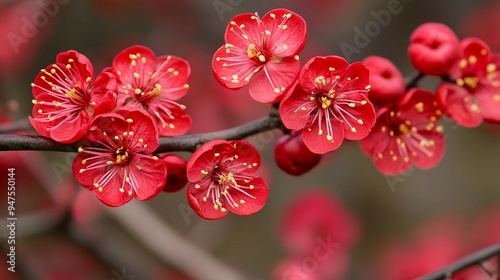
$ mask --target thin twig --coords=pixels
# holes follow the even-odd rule
[[[417,279],[422,280],[435,280],[446,279],[459,271],[460,271],[471,266],[476,265],[495,256],[496,255],[500,255],[500,243],[495,245],[491,246],[463,258],[439,270]]]
[[[142,203],[132,200],[129,204],[114,208],[106,208],[107,213],[118,221],[146,247],[160,258],[167,263],[172,264],[195,279],[217,280],[224,279],[239,280],[248,279],[225,264],[219,261],[206,252],[200,249],[170,228],[161,218]]]
[[[417,86],[419,81],[424,77],[425,77],[425,75],[419,72],[416,72],[411,75],[405,78],[406,90],[407,91],[412,88]]]

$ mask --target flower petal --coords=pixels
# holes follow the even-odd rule
[[[229,150],[230,146],[229,142],[224,140],[214,140],[206,143],[199,147],[192,155],[188,161],[186,168],[187,170],[187,177],[190,182],[197,182],[203,179],[205,175],[201,173],[202,170],[206,170],[208,168],[213,168],[217,164],[218,160],[214,155],[215,153],[214,148],[218,151],[223,150],[221,149]]]
[[[325,80],[325,84],[328,85],[333,84],[336,79],[341,78],[344,73],[349,65],[347,61],[343,58],[338,56],[316,56],[309,60],[303,67],[300,73],[299,82],[304,91],[309,93],[315,91],[318,87],[318,82],[317,78],[322,76]],[[329,88],[325,90],[328,92]]]
[[[500,87],[492,88],[484,89],[476,92],[476,96],[478,101],[478,105],[480,109],[480,113],[484,120],[491,123],[500,123]]]
[[[172,136],[183,135],[190,129],[192,125],[192,120],[186,113],[185,109],[186,108],[174,101],[171,101],[159,96],[155,97],[149,105],[148,112],[154,119],[158,127],[160,136]]]
[[[482,121],[482,117],[480,113],[479,106],[470,94],[465,88],[445,82],[439,85],[436,91],[437,100],[440,107],[444,110],[447,115],[460,125],[467,127],[477,127]]]
[[[324,118],[320,124],[317,119],[302,130],[302,136],[304,142],[311,152],[319,154],[323,154],[335,150],[342,144],[344,137],[345,132],[342,124],[339,120],[332,118],[330,121],[333,134],[331,139],[328,139],[328,136],[326,126],[326,121]]]
[[[93,106],[93,116],[105,113],[110,112],[115,109],[117,105],[117,101],[116,97],[117,93],[117,85],[115,77],[111,73],[103,72],[98,75],[94,84],[90,101]]]
[[[174,56],[168,55],[170,56],[158,56],[157,61],[158,65],[156,70],[159,76],[160,77],[155,78],[162,87],[161,93],[162,97],[172,100],[176,100],[180,98],[186,94],[189,88],[188,83],[187,84],[191,71],[189,63],[185,60],[181,58]]]
[[[424,139],[428,139],[423,143],[425,147],[425,152],[419,149],[414,150],[415,154],[413,154],[411,158],[411,162],[417,167],[424,169],[428,169],[436,166],[440,162],[444,155],[445,147],[445,137],[443,133],[435,131],[419,131],[419,133]]]
[[[311,97],[315,98],[314,96],[307,93],[297,84],[292,91],[291,89],[291,94],[286,94],[285,98],[280,102],[279,112],[283,123],[288,129],[299,130],[306,126],[312,111],[317,108],[318,105],[316,100],[310,100]]]
[[[336,106],[336,111],[341,117],[343,121],[343,126],[345,130],[345,138],[351,140],[360,140],[367,136],[376,121],[376,116],[374,108],[371,102],[369,101],[367,96],[363,93],[355,92],[356,93],[351,93],[342,98],[342,103]],[[336,102],[337,105],[340,102]]]
[[[266,63],[259,71],[255,73],[250,81],[249,92],[253,99],[262,103],[273,103],[280,100],[286,92],[292,87],[298,76],[300,69],[300,64],[299,60],[293,57],[289,57],[281,60],[272,60]]]
[[[238,89],[248,84],[253,74],[260,69],[260,66],[250,59],[247,54],[246,51],[237,49],[226,44],[226,45],[219,48],[215,53],[212,60],[212,68],[214,76],[219,83],[224,86],[231,89]]]
[[[125,121],[130,125],[126,127],[130,129],[121,132],[133,132],[133,137],[129,138],[132,142],[135,141],[140,142],[140,138],[144,140],[142,141],[148,145],[144,148],[146,153],[152,153],[158,148],[159,144],[159,136],[157,128],[154,123],[150,115],[145,111],[141,109],[122,108],[116,111],[116,113],[122,116]]]
[[[114,72],[124,84],[130,84],[134,87],[140,85],[142,80],[149,79],[151,74],[155,72],[157,64],[155,54],[148,48],[140,45],[136,45],[125,49],[116,56],[113,61],[113,68]]]
[[[252,185],[251,189],[233,188],[228,190],[229,194],[236,204],[232,205],[226,200],[228,210],[236,214],[241,215],[250,215],[255,213],[262,209],[266,202],[268,197],[268,186],[266,182],[260,177],[254,177],[247,184],[242,180],[237,181],[238,185],[242,186],[246,185],[247,186]],[[253,197],[248,196],[246,193],[252,196]],[[242,192],[244,191],[247,193]]]
[[[94,70],[92,65],[89,59],[84,55],[77,52],[73,50],[69,50],[71,51],[63,52],[57,55],[56,60],[59,67],[62,65],[65,72],[69,74],[68,77],[73,77],[73,82],[79,84],[80,88],[87,89],[91,84],[93,80],[94,76]]]
[[[266,38],[268,46],[268,49],[272,49],[273,56],[284,57],[292,56],[298,54],[304,47],[306,40],[307,33],[306,24],[303,18],[297,14],[289,10],[280,8],[272,10],[267,13],[262,17],[262,21],[266,30],[271,33]]]
[[[129,175],[131,179],[135,180],[136,188],[134,195],[136,199],[141,200],[146,200],[151,198],[155,196],[160,193],[164,186],[166,181],[167,174],[167,170],[163,161],[152,157],[148,157],[144,156],[135,161],[131,162],[128,167]]]
[[[72,115],[62,121],[55,126],[49,128],[50,137],[56,141],[62,143],[71,143],[76,141],[83,137],[88,130],[90,123],[90,117],[86,111],[81,111],[76,115]]]
[[[227,215],[228,211],[222,212],[220,207],[216,210],[213,205],[212,201],[204,201],[203,198],[206,194],[206,189],[203,190],[195,188],[196,184],[191,182],[188,186],[187,196],[188,202],[195,213],[201,217],[208,220],[213,220],[222,218]]]
[[[134,196],[133,194],[129,194],[127,191],[123,192],[119,191],[125,179],[122,172],[118,171],[109,181],[106,185],[101,188],[93,188],[94,193],[99,200],[104,204],[108,206],[115,207],[120,206],[130,201]],[[93,180],[97,180],[100,176],[96,178]],[[118,166],[114,168],[119,168]],[[104,174],[100,174],[101,176]]]

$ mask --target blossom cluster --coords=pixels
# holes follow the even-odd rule
[[[34,105],[30,122],[39,133],[61,143],[79,142],[78,156],[73,161],[73,171],[76,178],[82,186],[95,192],[98,199],[110,206],[119,206],[129,201],[134,197],[139,200],[149,199],[159,193],[166,185],[168,160],[162,160],[152,153],[158,148],[160,136],[182,135],[188,131],[191,126],[191,119],[185,112],[186,107],[175,101],[185,95],[189,87],[187,81],[190,74],[190,67],[187,61],[173,56],[157,56],[148,48],[141,46],[133,46],[124,50],[114,58],[112,66],[105,69],[95,77],[93,66],[87,57],[73,50],[61,53],[56,57],[56,62],[41,70],[32,84],[33,100]]]
[[[419,75],[407,82],[394,64],[384,57],[370,56],[359,62],[351,63],[338,55],[314,56],[301,66],[299,55],[306,43],[307,32],[306,23],[300,15],[286,9],[274,9],[263,15],[248,13],[237,15],[228,22],[224,37],[225,43],[215,51],[212,61],[213,76],[224,88],[237,89],[247,86],[250,96],[257,102],[271,104],[278,110],[285,134],[275,145],[275,160],[281,169],[292,175],[301,175],[315,167],[321,160],[322,155],[337,150],[345,140],[359,141],[362,151],[373,160],[375,167],[384,174],[395,175],[406,172],[413,166],[425,169],[437,165],[444,155],[445,138],[440,120],[446,115],[461,126],[474,127],[483,122],[500,123],[500,56],[493,54],[485,43],[476,38],[466,38],[460,41],[451,29],[441,23],[427,23],[418,27],[410,37],[408,55]],[[55,63],[48,66],[37,75],[32,85],[34,106],[30,122],[39,133],[61,143],[81,143],[72,168],[76,179],[86,188],[92,190],[103,203],[118,207],[134,198],[141,200],[152,198],[162,190],[177,191],[189,182],[186,197],[196,213],[206,219],[224,218],[228,211],[243,215],[253,214],[264,206],[268,195],[268,184],[254,173],[261,163],[257,148],[244,141],[222,139],[210,141],[200,140],[198,148],[188,161],[176,155],[156,155],[161,137],[181,136],[191,128],[191,119],[186,113],[186,107],[177,101],[189,91],[190,64],[183,59],[170,55],[156,56],[148,47],[132,46],[117,55],[110,66],[96,75],[88,58],[73,50],[58,54]],[[442,81],[434,91],[418,87],[418,81],[425,76],[439,77]]]
[[[256,14],[246,14],[235,16],[227,26],[224,45],[215,53],[212,64],[214,76],[223,86],[232,89],[249,85],[250,94],[256,101],[266,103],[279,103],[279,113],[284,126],[290,131],[276,143],[275,156],[278,167],[292,175],[301,175],[315,167],[323,155],[339,148],[344,140],[359,140],[362,151],[373,160],[377,169],[387,175],[397,175],[406,172],[413,166],[426,169],[437,165],[444,155],[445,138],[440,120],[445,115],[460,125],[468,127],[478,126],[482,121],[496,123],[500,121],[500,83],[498,55],[493,54],[485,43],[476,38],[465,38],[461,42],[450,28],[441,23],[427,23],[420,26],[411,34],[408,54],[412,63],[419,74],[415,80],[406,83],[400,71],[389,60],[379,56],[369,56],[361,62],[350,63],[338,55],[315,56],[298,68],[299,53],[303,47],[306,39],[305,23],[299,15],[283,9],[269,11],[261,18]],[[418,87],[418,80],[425,76],[438,76],[442,81],[434,91]]]

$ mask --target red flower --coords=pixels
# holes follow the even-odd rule
[[[459,49],[459,40],[453,31],[446,25],[439,23],[430,22],[421,25],[414,30],[410,38],[410,44],[408,49],[408,53],[412,63],[417,70],[423,74],[437,76],[445,75],[453,64],[457,56],[457,53]]]
[[[404,95],[406,85],[403,76],[394,64],[388,59],[378,56],[369,56],[363,60],[363,62],[370,72],[369,81],[371,87],[369,93],[369,100],[375,105],[384,106],[398,102]]]
[[[377,114],[377,122],[368,136],[360,142],[362,150],[367,156],[372,157],[377,168],[383,173],[389,175],[395,175],[404,173],[413,165],[423,169],[430,168],[438,164],[444,154],[445,142],[444,136],[442,132],[442,126],[436,125],[442,114],[438,107],[433,94],[426,90],[413,87],[399,103],[391,107],[385,107],[380,109]]]
[[[259,168],[261,159],[255,147],[243,141],[230,141],[218,140],[209,142],[201,146],[191,157],[187,165],[187,176],[190,183],[188,187],[188,201],[195,212],[204,219],[219,219],[223,217],[230,211],[239,215],[248,215],[256,213],[264,206],[268,196],[268,187],[266,182],[253,173]]]
[[[99,143],[100,147],[79,147],[79,153],[73,163],[73,173],[82,186],[94,191],[98,199],[108,206],[119,206],[129,201],[134,197],[139,200],[150,199],[163,189],[167,174],[164,163],[151,153],[157,149],[159,142],[159,138],[156,126],[150,116],[144,110],[127,108],[128,109],[120,109],[115,113],[111,113],[100,115],[94,120],[87,136],[94,143]]]
[[[375,113],[372,103],[368,101],[367,92],[369,88],[368,81],[368,71],[361,62],[349,65],[345,59],[336,56],[314,57],[306,63],[300,73],[298,84],[292,92],[285,97],[280,106],[280,114],[284,124],[289,129],[302,130],[303,141],[312,152],[322,154],[337,149],[342,143],[344,138],[351,140],[358,140],[364,138],[369,132],[375,122]]]
[[[212,66],[215,77],[223,86],[233,89],[238,89],[250,83],[249,93],[254,100],[264,103],[272,103],[281,99],[283,95],[294,83],[300,70],[300,63],[297,55],[302,49],[306,40],[306,24],[302,17],[286,9],[275,9],[267,13],[261,18],[256,14],[247,13],[234,16],[227,27],[225,34],[225,45],[219,48],[213,56]]]
[[[185,106],[173,101],[180,98],[186,94],[189,88],[187,81],[191,71],[188,62],[180,58],[173,56],[162,56],[156,57],[150,49],[142,46],[133,46],[126,49],[117,55],[113,61],[113,67],[109,70],[114,73],[118,81],[119,101],[119,105],[144,109],[152,116],[158,126],[160,136],[167,136],[181,135],[187,132],[191,126],[191,118],[185,114]]]
[[[462,126],[471,127],[478,126],[483,120],[496,123],[500,122],[500,56],[492,54],[488,46],[483,42],[475,38],[469,38],[461,41],[461,52],[460,57],[455,65],[450,71],[450,77],[457,82],[453,84],[445,82],[439,85],[437,92],[438,101],[440,106],[448,116]]]
[[[34,97],[33,118],[29,117],[30,122],[39,133],[62,143],[70,143],[79,140],[87,131],[94,116],[113,110],[116,106],[116,81],[112,75],[105,73],[100,73],[93,84],[94,72],[93,67],[87,57],[75,51],[70,50],[59,54],[56,59],[56,63],[50,65],[39,73],[32,84],[32,92]]]
[[[287,207],[282,218],[280,232],[282,241],[287,248],[292,254],[302,256],[313,253],[318,244],[318,238],[329,244],[337,244],[338,249],[344,252],[352,247],[358,240],[360,233],[358,222],[348,211],[338,198],[323,190],[309,190],[298,195]]]

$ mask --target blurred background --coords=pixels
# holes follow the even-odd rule
[[[491,125],[470,129],[457,126],[448,119],[443,119],[447,144],[444,160],[435,168],[426,171],[414,169],[401,176],[391,177],[381,175],[355,142],[344,143],[338,151],[324,157],[318,167],[301,177],[292,177],[277,169],[273,156],[273,148],[279,132],[270,132],[250,138],[265,160],[260,172],[270,183],[269,201],[260,212],[248,217],[229,215],[220,221],[204,221],[190,210],[184,189],[176,193],[163,193],[149,201],[112,209],[105,207],[73,180],[71,172],[72,153],[2,152],[0,158],[2,177],[0,219],[7,221],[7,168],[16,168],[16,273],[7,272],[8,227],[0,227],[0,279],[219,279],[223,280],[246,279],[414,279],[470,253],[500,241],[500,127]],[[192,133],[213,131],[238,125],[267,115],[270,106],[254,102],[245,90],[232,91],[222,88],[213,77],[211,67],[212,54],[223,44],[226,25],[234,15],[247,12],[264,14],[271,9],[281,7],[292,10],[304,18],[308,27],[307,43],[300,56],[302,65],[312,56],[334,54],[344,56],[352,63],[372,54],[390,58],[405,76],[414,72],[406,53],[410,33],[420,24],[431,21],[446,23],[461,37],[478,36],[500,53],[500,6],[498,1],[362,0],[292,0],[284,1],[208,0],[161,1],[113,0],[88,1],[62,0],[12,1],[0,0],[0,107],[3,123],[26,120],[32,109],[30,84],[39,70],[54,62],[58,53],[72,49],[84,54],[91,60],[97,72],[110,65],[115,55],[128,46],[139,44],[149,47],[158,55],[168,54],[182,57],[191,63],[190,91],[181,101],[193,119]],[[296,254],[301,239],[289,237],[306,228],[314,240],[334,236],[336,245],[327,261],[314,259],[311,253]],[[364,30],[381,10],[392,10],[396,6],[398,11],[376,29],[363,46],[355,43],[356,29]],[[427,77],[420,86],[433,90],[438,81]],[[473,271],[475,279],[487,279],[484,272]],[[293,267],[298,268],[303,275],[292,277]],[[346,53],[346,45],[354,46],[355,51]],[[323,244],[319,241],[312,244],[312,249]],[[320,230],[310,225],[312,219]],[[289,226],[292,220],[300,225]]]

